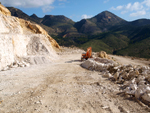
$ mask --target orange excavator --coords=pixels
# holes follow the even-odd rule
[[[86,60],[89,58],[92,58],[92,47],[88,47],[90,48],[87,48],[87,52],[86,53],[82,53],[81,60],[81,61]]]

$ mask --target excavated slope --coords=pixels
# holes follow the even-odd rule
[[[0,5],[0,12],[1,14],[11,16],[11,12],[5,7],[1,4]]]
[[[28,66],[31,64],[35,64],[48,63],[57,58],[57,55],[55,51],[54,52],[54,48],[56,48],[60,49],[60,47],[56,41],[51,37],[49,36],[45,30],[38,25],[37,24],[33,24],[28,21],[14,17],[10,16],[10,14],[9,10],[0,4],[0,49],[0,70],[6,70],[12,67],[16,67],[20,66],[25,67],[23,66]]]

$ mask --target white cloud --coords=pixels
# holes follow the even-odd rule
[[[117,10],[113,7],[109,8],[112,10]]]
[[[122,11],[121,14],[129,13],[128,12],[128,11]]]
[[[93,15],[88,15],[84,14],[80,17],[83,19],[91,18],[92,16]]]
[[[105,3],[109,2],[109,0],[104,0],[104,4]]]
[[[118,6],[117,5],[116,10],[120,10],[123,9],[123,6]]]
[[[116,8],[113,7],[110,9],[115,10],[121,10],[125,7],[123,6],[119,5],[121,6],[117,6]]]
[[[143,7],[142,3],[136,2],[129,8],[132,10],[137,10],[135,11],[143,9]]]
[[[1,3],[6,6],[21,7],[27,8],[40,7],[47,6],[53,4],[53,2],[56,0],[1,0]]]
[[[135,12],[137,13],[132,13],[131,12],[130,17],[134,17],[146,15],[146,11],[144,10],[140,11]]]
[[[121,5],[114,7],[111,8],[111,10],[115,10],[122,11],[119,13],[124,14],[129,13],[129,16],[132,17],[138,17],[143,16],[147,14],[147,10],[148,12],[150,9],[150,0],[142,0],[144,1],[140,2],[129,3],[125,5]]]
[[[132,6],[131,2],[130,4],[129,2],[125,7],[127,10],[131,8]]]
[[[53,9],[55,8],[52,6],[46,6],[42,8],[42,9],[44,13],[49,12]]]
[[[110,9],[115,10],[126,10],[135,11],[143,9],[143,4],[138,2],[136,2],[132,5],[133,4],[129,3],[126,5],[121,5],[116,7],[116,8],[113,7]]]
[[[149,7],[150,7],[150,0],[145,0],[141,3],[144,4]]]
[[[58,1],[66,2],[68,0],[60,0]]]

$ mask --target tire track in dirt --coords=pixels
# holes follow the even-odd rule
[[[119,86],[108,80],[102,77],[100,72],[91,71],[84,69],[80,66],[80,61],[76,58],[80,58],[80,54],[72,54],[67,56],[68,55],[62,55],[62,60],[57,63],[49,65],[44,65],[35,69],[30,69],[23,74],[18,72],[18,76],[20,81],[26,81],[26,86],[23,82],[19,82],[20,88],[14,95],[9,96],[3,95],[4,102],[0,105],[0,109],[1,113],[9,112],[30,113],[36,112],[49,113],[122,113],[120,112],[126,113],[130,112],[131,113],[147,113],[148,111],[143,107],[134,101],[123,96],[118,94],[119,92]],[[25,76],[26,73],[27,75],[25,79],[20,77]],[[26,80],[24,80],[28,78],[32,80]],[[30,84],[33,84],[31,88]],[[11,88],[10,91],[14,91]],[[4,92],[6,91],[4,88]],[[13,74],[16,75],[16,73]],[[32,75],[32,79],[31,78]]]

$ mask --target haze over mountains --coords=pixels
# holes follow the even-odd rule
[[[55,38],[60,45],[69,46],[77,46],[85,49],[90,46],[92,46],[93,50],[94,51],[98,51],[103,50],[109,53],[112,53],[122,55],[126,55],[140,57],[150,58],[150,19],[141,19],[129,22],[123,19],[108,11],[104,11],[93,17],[88,19],[83,19],[79,22],[75,22],[68,18],[62,15],[55,16],[53,15],[46,15],[42,18],[37,17],[35,14],[29,16],[20,10],[12,7],[8,7],[12,14],[14,16],[28,20],[32,22],[34,22],[40,25],[54,38]]]

